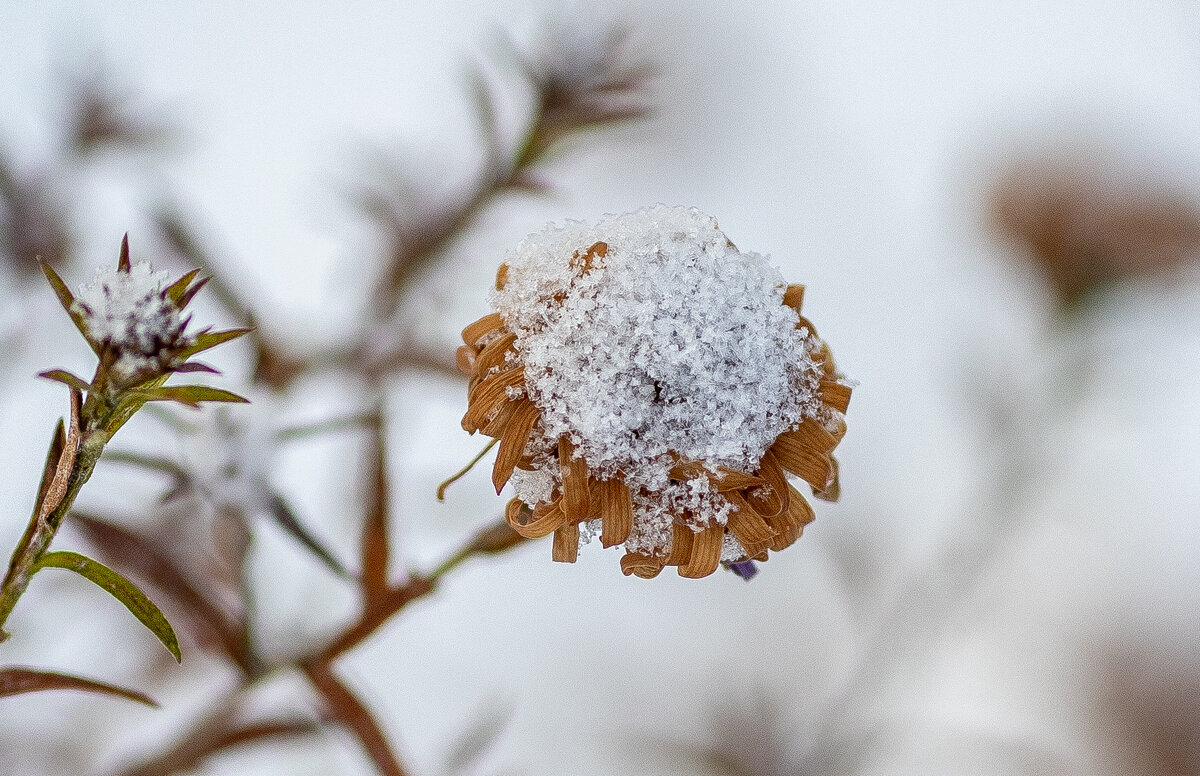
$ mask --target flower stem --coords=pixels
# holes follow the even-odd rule
[[[36,565],[46,552],[80,490],[90,477],[101,454],[107,435],[102,433],[92,434],[81,444],[76,428],[63,447],[61,456],[51,465],[60,466],[70,457],[69,470],[55,471],[54,479],[45,482],[27,529],[15,549],[0,589],[0,643],[10,636],[3,627],[36,571]],[[57,504],[47,511],[48,500],[56,497],[54,483],[61,476],[65,487]],[[57,437],[51,448],[51,459],[58,444]]]

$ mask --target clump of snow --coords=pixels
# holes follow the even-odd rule
[[[75,298],[75,308],[82,316],[88,332],[94,340],[110,347],[120,355],[114,367],[120,375],[128,376],[157,365],[159,356],[164,347],[181,344],[183,330],[186,324],[178,307],[163,292],[168,286],[168,273],[154,271],[148,262],[139,262],[131,265],[127,273],[118,269],[98,269],[92,283],[81,288]]]
[[[739,251],[719,229],[716,220],[695,209],[661,206],[604,218],[597,225],[571,221],[528,237],[509,257],[505,287],[493,293],[492,302],[516,340],[515,347],[524,369],[526,393],[540,410],[539,430],[526,453],[549,464],[558,438],[567,436],[593,476],[603,480],[621,474],[634,496],[635,524],[626,549],[647,554],[669,548],[673,517],[685,515],[694,530],[725,521],[733,507],[703,478],[673,483],[668,472],[679,461],[702,461],[714,472],[719,465],[746,472],[756,471],[765,451],[779,435],[808,417],[826,419],[817,391],[821,371],[812,354],[820,344],[809,330],[797,327],[798,313],[781,303],[787,283],[761,254]],[[542,476],[517,478],[517,493],[529,503],[545,497],[548,473],[561,483],[556,467],[546,466]]]

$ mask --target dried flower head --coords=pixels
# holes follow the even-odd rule
[[[761,560],[793,543],[814,514],[803,496],[788,482],[785,471],[805,479],[819,498],[837,498],[837,465],[831,454],[846,429],[843,418],[852,389],[836,370],[829,349],[799,312],[803,287],[787,285],[762,255],[740,252],[719,229],[715,220],[693,209],[658,206],[588,224],[573,221],[528,237],[500,268],[492,301],[497,311],[465,328],[458,366],[469,375],[469,406],[462,425],[501,440],[492,478],[498,492],[512,478],[516,493],[505,513],[514,530],[530,538],[554,534],[553,559],[574,562],[580,542],[598,534],[603,546],[624,545],[623,572],[651,578],[671,564],[685,577],[706,577],[724,561],[749,577],[748,560]]]

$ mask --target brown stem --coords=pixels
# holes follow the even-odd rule
[[[264,679],[290,668],[302,670],[329,705],[347,702],[340,693],[350,693],[332,674],[332,666],[338,657],[362,643],[409,603],[431,592],[440,578],[471,557],[502,552],[520,543],[521,539],[501,519],[484,527],[432,571],[423,575],[414,575],[404,584],[391,587],[366,601],[359,619],[326,645],[270,671],[245,674],[239,687],[204,716],[195,721],[188,732],[166,751],[136,767],[120,772],[120,776],[168,776],[194,766],[200,761],[239,741],[219,738],[232,707]],[[387,744],[381,737],[353,725],[365,725],[370,716],[363,707],[364,717],[350,715],[355,721],[335,715],[338,720],[352,729],[382,774],[389,776],[406,772],[386,770],[380,747]],[[201,751],[202,755],[193,761],[188,754]],[[393,754],[389,767],[399,767]]]
[[[302,663],[301,668],[324,700],[332,717],[353,732],[382,776],[406,776],[406,772],[392,750],[378,722],[366,707],[334,674],[329,664],[319,659]]]
[[[61,421],[51,445],[32,517],[22,538],[15,549],[0,589],[0,643],[8,637],[3,627],[37,570],[37,563],[46,552],[80,490],[90,477],[107,440],[107,433],[93,432],[85,436],[81,434],[79,393],[73,390],[71,394],[71,415],[70,430],[64,439]]]

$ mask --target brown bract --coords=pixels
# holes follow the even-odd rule
[[[780,434],[751,473],[709,466],[703,461],[680,460],[670,471],[672,481],[705,477],[734,507],[724,525],[714,522],[697,532],[688,526],[695,523],[687,514],[674,515],[674,535],[669,552],[657,556],[628,552],[620,559],[623,573],[644,578],[656,577],[665,566],[676,566],[680,577],[699,578],[713,573],[720,564],[726,533],[732,534],[746,550],[746,559],[766,560],[770,551],[781,551],[798,539],[815,514],[803,495],[787,481],[787,472],[808,482],[815,497],[834,502],[839,494],[837,461],[832,454],[847,428],[840,415],[847,409],[852,389],[839,379],[830,350],[822,343],[813,355],[822,370],[818,396],[836,420],[832,428],[811,418]],[[523,390],[524,376],[515,334],[507,329],[500,313],[492,313],[465,327],[456,359],[460,370],[469,377],[467,410],[461,423],[469,433],[481,432],[500,441],[491,477],[498,493],[517,468],[533,469],[525,449],[540,420],[540,410]],[[591,474],[583,458],[574,457],[571,441],[565,436],[557,440],[562,479],[549,500],[530,507],[517,497],[508,502],[505,519],[523,537],[538,538],[553,534],[553,560],[575,562],[582,522],[600,519],[603,547],[622,544],[629,538],[634,518],[633,497],[620,476],[603,480]],[[605,243],[597,243],[572,261],[581,275],[608,252]],[[789,285],[782,302],[800,312],[804,286]],[[509,270],[502,264],[497,276],[497,289],[503,288]],[[801,315],[797,324],[817,337],[813,325]]]

